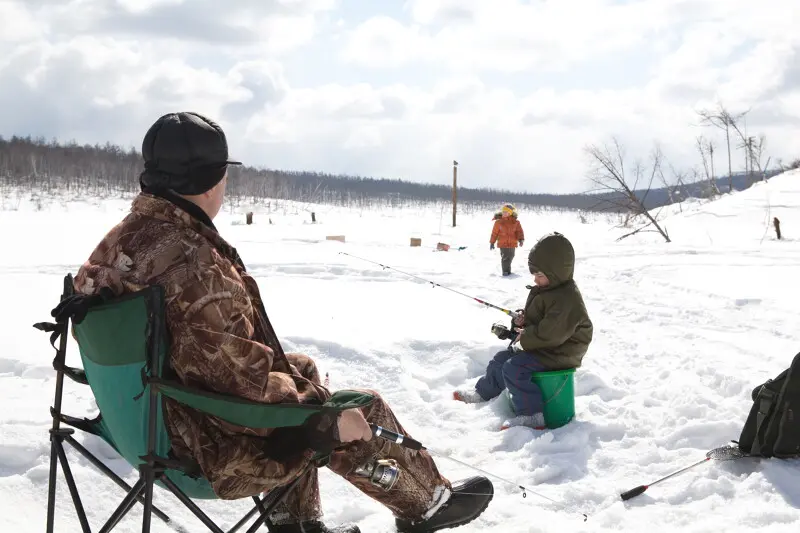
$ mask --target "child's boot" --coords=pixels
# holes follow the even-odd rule
[[[539,430],[547,429],[543,413],[536,413],[532,415],[523,415],[515,417],[505,421],[501,426],[501,430],[505,430],[511,427],[523,426]]]

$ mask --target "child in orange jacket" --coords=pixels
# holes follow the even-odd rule
[[[505,204],[499,213],[495,214],[494,220],[495,220],[490,239],[490,250],[495,249],[495,242],[500,249],[502,276],[508,276],[511,272],[511,264],[515,255],[517,244],[522,248],[524,241],[524,233],[515,208],[512,204]]]

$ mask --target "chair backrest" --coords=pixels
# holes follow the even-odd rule
[[[147,378],[162,377],[168,351],[163,290],[160,286],[152,286],[90,308],[82,322],[72,325],[86,376],[100,411],[103,437],[110,442],[128,463],[135,467],[143,463],[148,451],[151,394]],[[191,477],[178,470],[167,470],[167,474],[190,498],[203,499],[216,498],[209,482],[202,478]],[[168,459],[171,447],[169,435],[164,421],[163,398],[158,394],[154,438],[154,455]]]
[[[90,309],[82,322],[73,326],[86,376],[104,421],[119,452],[129,463],[135,466],[142,463],[141,457],[148,453],[149,394],[144,394],[146,384],[143,379],[149,370],[152,358],[154,323],[157,319],[155,309],[159,294],[157,286],[147,289]],[[157,426],[163,429],[156,437],[156,453],[165,454],[169,451],[169,442],[159,408]]]

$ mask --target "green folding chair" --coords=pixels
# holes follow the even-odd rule
[[[111,531],[138,501],[143,504],[142,533],[149,533],[153,514],[167,523],[170,518],[153,504],[153,487],[157,485],[173,494],[213,533],[225,532],[192,501],[218,498],[194,461],[179,461],[171,451],[170,441],[164,420],[163,395],[190,407],[237,425],[253,428],[276,428],[302,425],[313,413],[363,407],[375,400],[371,394],[354,391],[337,391],[324,405],[259,403],[236,397],[186,387],[175,379],[169,363],[169,347],[163,287],[153,286],[116,298],[107,288],[92,296],[74,294],[72,275],[67,274],[60,303],[51,313],[56,321],[33,324],[38,329],[50,333],[50,342],[56,352],[53,364],[57,376],[50,433],[51,449],[46,533],[54,532],[57,466],[61,466],[83,533],[92,533],[65,451],[65,442],[128,493],[99,531],[105,533]],[[306,470],[290,483],[272,491],[263,497],[253,496],[254,507],[226,533],[233,533],[257,515],[247,532],[253,533],[263,525],[270,527],[269,515],[309,469],[325,466],[330,458],[328,454],[316,454]],[[139,472],[139,479],[132,487],[72,437],[76,428],[103,440]],[[68,416],[61,412],[64,376],[91,388],[100,413],[93,419]],[[67,341],[70,336],[69,322],[78,341],[82,368],[66,366]]]

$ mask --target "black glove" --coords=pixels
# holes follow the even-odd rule
[[[77,294],[73,294],[63,299],[51,312],[51,316],[55,318],[58,323],[64,322],[70,317],[74,324],[80,324],[86,316],[90,307],[101,304],[114,298],[114,293],[109,287],[102,287],[95,295]]]
[[[340,411],[332,412],[319,412],[309,417],[303,425],[308,441],[308,448],[321,453],[330,453],[341,444],[339,437],[338,422],[341,415]]]
[[[330,453],[340,445],[338,427],[340,412],[319,412],[310,416],[303,425],[277,428],[265,439],[262,449],[266,456],[273,460],[284,461],[297,457],[309,449],[325,454]]]
[[[495,244],[494,243],[490,243],[490,250],[494,250],[495,246]]]
[[[523,247],[524,241],[525,240],[519,240],[519,247]]]

